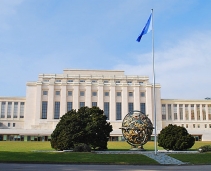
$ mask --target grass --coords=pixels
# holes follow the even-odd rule
[[[143,155],[133,154],[106,154],[84,153],[80,153],[70,152],[72,153],[52,152],[55,150],[50,147],[50,142],[24,142],[4,141],[0,141],[0,162],[14,162],[45,163],[85,163],[89,164],[93,163],[100,164],[126,164],[151,165],[158,164],[157,162]],[[199,154],[170,154],[169,156],[173,157],[184,162],[188,162],[192,164],[211,164],[211,153],[201,153]],[[118,150],[118,151],[130,149],[130,145],[125,142],[108,142],[108,150]],[[211,142],[204,142],[198,141],[190,150],[196,150],[200,147],[204,145],[210,145]],[[143,146],[147,151],[154,150],[154,142],[149,142]],[[47,151],[45,152],[34,152],[36,151]],[[164,148],[158,147],[159,150]]]

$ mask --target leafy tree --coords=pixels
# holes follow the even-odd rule
[[[161,130],[160,134],[158,136],[158,146],[160,146],[167,150],[173,150],[177,151],[182,150],[186,150],[190,148],[194,145],[195,141],[194,137],[187,132],[186,128],[170,124],[168,126]]]
[[[64,115],[61,118],[55,129],[51,135],[51,147],[57,150],[65,150],[72,149],[79,144],[83,143],[88,145],[95,149],[107,149],[107,143],[110,133],[112,130],[112,126],[106,121],[106,117],[103,113],[103,109],[102,111],[99,107],[93,107],[91,108],[87,107],[83,107],[78,110],[79,111],[73,110],[69,111]]]

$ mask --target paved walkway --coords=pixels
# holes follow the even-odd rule
[[[179,165],[188,164],[186,163],[185,163],[169,156],[165,154],[175,153],[173,154],[178,153],[199,153],[196,151],[188,151],[178,152],[172,151],[168,151],[162,150],[164,151],[158,151],[156,155],[155,156],[155,152],[149,151],[96,151],[96,153],[101,154],[141,154],[146,156],[157,161],[159,163],[165,165]]]

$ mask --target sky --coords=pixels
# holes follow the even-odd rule
[[[30,81],[37,81],[39,74],[62,74],[64,69],[124,70],[126,75],[134,75],[149,76],[151,84],[153,82],[152,61],[152,36],[151,32],[143,36],[139,44],[136,40],[144,27],[150,15],[152,8],[154,12],[154,43],[155,77],[156,83],[161,85],[161,99],[203,99],[207,97],[211,97],[211,81],[210,77],[211,69],[211,24],[210,20],[211,16],[211,1],[209,0],[142,0],[31,0],[0,0],[0,96],[18,97],[22,97],[26,96],[26,83]]]

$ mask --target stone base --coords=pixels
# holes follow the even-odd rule
[[[129,150],[136,151],[147,151],[145,149],[141,148],[132,148]]]

